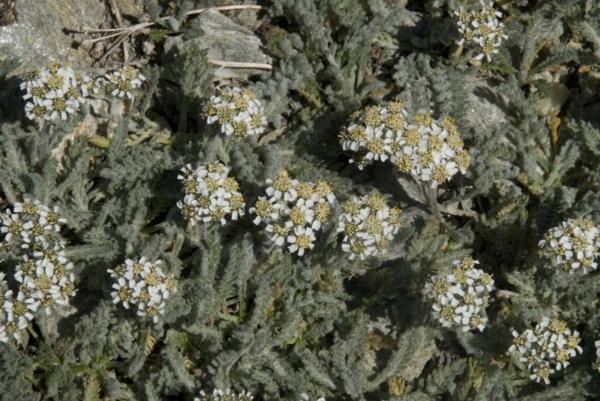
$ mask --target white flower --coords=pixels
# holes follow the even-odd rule
[[[102,78],[96,80],[93,92],[100,92],[102,88],[113,96],[123,98],[131,99],[134,97],[135,91],[141,87],[145,78],[135,66],[127,65],[117,70],[106,73]]]
[[[148,261],[144,256],[138,259],[126,259],[125,263],[108,270],[109,274],[114,280],[112,287],[114,291],[110,293],[114,304],[121,303],[126,310],[133,305],[137,308],[136,315],[151,318],[156,324],[164,311],[166,301],[175,290],[175,283],[173,278],[166,276],[162,271],[161,267],[162,262],[159,260],[152,262]]]
[[[262,196],[258,198],[255,204],[249,211],[255,215],[253,222],[257,225],[264,224],[271,240],[276,246],[285,247],[291,252],[302,256],[309,249],[313,249],[316,238],[316,234],[330,218],[331,212],[331,206],[335,201],[335,197],[328,183],[323,180],[317,180],[316,183],[304,182],[291,178],[286,170],[282,170],[275,179],[266,179],[267,187],[265,191],[267,196]]]
[[[286,221],[285,225],[275,224],[268,224],[265,228],[266,231],[271,234],[271,239],[274,244],[280,247],[284,245],[291,228],[293,227],[293,223],[290,221]]]
[[[498,20],[502,17],[502,13],[493,7],[493,1],[487,3],[481,0],[479,10],[475,10],[465,11],[462,7],[454,13],[457,18],[457,27],[462,38],[456,43],[461,46],[470,43],[475,44],[480,53],[473,58],[473,61],[480,62],[485,58],[488,63],[492,60],[492,55],[497,53],[504,40],[508,38],[504,31],[504,25]]]
[[[572,273],[580,269],[584,274],[596,269],[598,265],[596,261],[600,255],[600,227],[596,226],[593,222],[587,219],[568,219],[557,226],[552,228],[545,233],[544,238],[539,243],[542,255],[550,260],[553,266],[559,267],[567,272]]]
[[[181,169],[182,173],[177,177],[183,182],[185,195],[182,201],[176,203],[185,219],[193,225],[199,222],[219,221],[222,225],[226,223],[228,217],[233,221],[244,215],[245,203],[237,181],[234,177],[228,176],[229,168],[219,162],[199,166],[193,171],[190,164]]]
[[[527,368],[530,372],[530,380],[550,384],[549,376],[557,371],[564,369],[570,365],[570,359],[583,352],[579,344],[581,339],[578,331],[568,328],[567,323],[556,316],[552,318],[545,317],[532,329],[528,329],[521,333],[512,329],[513,342],[508,351],[517,357],[520,362],[527,364]]]
[[[463,148],[463,143],[451,118],[446,118],[440,122],[436,121],[427,114],[417,114],[410,123],[401,100],[397,99],[382,106],[369,106],[352,116],[353,121],[339,137],[343,150],[355,153],[357,157],[350,160],[361,168],[375,161],[391,160],[401,172],[407,173],[422,181],[431,182],[431,186],[435,187],[451,179],[458,171],[465,173],[470,163],[469,155]]]
[[[244,391],[238,393],[233,391],[230,389],[222,390],[218,389],[214,389],[212,393],[208,394],[203,391],[200,391],[199,396],[194,398],[194,401],[249,401],[253,400],[253,396],[251,393]]]
[[[343,211],[338,222],[337,233],[343,233],[342,244],[342,251],[349,253],[349,259],[354,260],[357,256],[361,259],[384,252],[399,229],[401,210],[397,208],[390,208],[387,204],[384,197],[378,194],[373,194],[369,196],[355,197],[343,204]]]
[[[26,198],[23,202],[17,202],[0,217],[0,230],[3,246],[23,259],[16,265],[14,278],[20,285],[15,298],[3,281],[4,275],[0,274],[0,298],[2,309],[0,316],[0,341],[7,341],[12,338],[21,342],[21,332],[34,317],[34,313],[40,308],[47,314],[51,314],[55,307],[68,305],[70,299],[76,292],[74,283],[73,266],[65,256],[63,239],[59,235],[66,220],[59,216],[57,207],[51,208],[38,201]]]
[[[413,123],[408,125],[403,134],[397,138],[396,152],[390,158],[400,171],[410,174],[419,180],[430,183],[433,188],[449,180],[459,171],[465,173],[470,163],[470,156],[463,148],[463,143],[460,137],[452,119],[448,117],[441,122],[437,122],[428,114],[416,114]]]
[[[253,91],[249,89],[242,89],[237,87],[218,89],[218,95],[212,96],[203,109],[207,119],[207,124],[219,123],[221,132],[227,136],[234,135],[240,137],[260,135],[266,130],[267,122],[261,102],[257,99]]]
[[[58,119],[67,120],[69,116],[77,113],[83,98],[81,90],[81,84],[78,80],[75,73],[70,67],[57,64],[53,64],[47,68],[41,69],[25,77],[25,81],[19,87],[26,92],[22,97],[26,101],[25,110],[27,118],[40,122],[43,120],[53,120]]]
[[[445,327],[459,326],[464,332],[475,329],[483,331],[487,322],[487,316],[485,311],[494,282],[490,275],[475,267],[479,262],[470,258],[466,258],[461,261],[455,261],[451,273],[436,275],[432,276],[430,281],[425,286],[423,293],[433,300],[432,311],[435,318]]]
[[[55,246],[64,247],[60,236],[60,232],[67,221],[60,216],[57,207],[51,208],[36,200],[26,199],[22,202],[16,203],[11,212],[10,208],[0,215],[0,234],[4,234],[2,241],[6,246],[10,246],[14,248],[20,248],[22,252],[32,248],[39,249],[47,249],[48,246]]]
[[[291,245],[288,245],[288,250],[292,253],[298,253],[298,256],[303,256],[306,250],[314,248],[314,242],[316,238],[312,229],[313,228],[307,227],[309,228],[295,226],[292,234],[288,235],[287,242]]]
[[[374,106],[370,106],[353,115],[353,120],[340,136],[340,140],[343,150],[352,152],[358,154],[358,159],[350,159],[361,168],[375,161],[387,161],[395,152],[395,146],[398,137],[402,135],[407,125],[407,114],[400,99],[397,99],[385,105],[388,107]]]
[[[7,342],[13,339],[18,342],[22,341],[20,331],[27,327],[27,322],[32,318],[35,311],[35,304],[25,301],[23,295],[16,299],[13,297],[13,291],[8,289],[8,285],[4,279],[4,274],[0,272],[0,342]]]
[[[49,250],[43,257],[31,260],[26,255],[21,263],[16,266],[15,279],[22,284],[20,289],[32,303],[39,303],[48,315],[51,313],[51,309],[55,304],[62,305],[68,305],[70,297],[75,294],[74,275],[72,274],[73,264],[67,261],[62,250],[61,251]]]

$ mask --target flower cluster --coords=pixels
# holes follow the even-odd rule
[[[362,259],[383,252],[398,231],[401,221],[401,210],[397,208],[390,208],[387,204],[384,196],[376,193],[369,196],[354,197],[343,204],[343,211],[338,224],[337,231],[343,234],[342,251],[350,253],[349,258],[353,261],[357,256]]]
[[[51,308],[55,305],[68,305],[70,299],[75,293],[73,265],[66,257],[60,245],[55,245],[55,248],[48,248],[41,251],[34,252],[34,259],[30,259],[26,254],[22,261],[17,265],[14,277],[20,284],[20,292],[24,295],[26,300],[33,304],[38,304],[45,310],[46,314],[51,314]]]
[[[20,331],[24,330],[40,307],[49,315],[55,305],[66,306],[75,292],[73,265],[66,257],[64,250],[65,245],[60,232],[66,220],[59,215],[57,207],[51,208],[36,200],[26,199],[22,202],[14,203],[12,210],[8,209],[0,215],[0,234],[2,238],[1,245],[3,249],[21,257],[21,261],[16,266],[14,278],[20,285],[16,297],[8,288],[2,274],[0,278],[0,288],[4,314],[0,318],[0,341],[6,341],[12,337],[18,341],[21,340]]]
[[[372,162],[391,160],[400,171],[413,175],[416,179],[430,183],[434,188],[447,181],[459,171],[465,173],[470,163],[470,157],[463,147],[463,142],[452,119],[448,117],[439,123],[428,114],[418,114],[409,122],[401,100],[396,99],[385,106],[369,106],[362,111],[353,115],[353,121],[340,136],[342,149],[357,153],[356,159],[350,159],[361,168]]]
[[[8,285],[4,279],[4,274],[0,272],[0,342],[7,342],[12,338],[20,342],[21,340],[21,333],[33,318],[39,304],[25,298],[24,294],[20,292],[15,298],[12,290],[8,289]]]
[[[204,107],[204,112],[207,118],[207,123],[212,124],[218,121],[222,133],[228,136],[233,135],[240,137],[253,136],[261,134],[265,131],[267,122],[261,102],[257,99],[253,91],[249,89],[241,89],[238,87],[219,89],[217,95],[211,97],[209,102]]]
[[[352,121],[340,135],[340,141],[344,151],[350,151],[357,154],[356,158],[349,159],[351,163],[356,163],[360,169],[374,161],[387,161],[398,149],[398,139],[403,136],[408,124],[406,111],[401,100],[397,99],[384,106],[369,106],[358,112],[351,114]]]
[[[597,268],[597,264],[596,260],[600,257],[600,228],[587,219],[568,219],[556,227],[552,228],[545,233],[544,238],[539,243],[542,255],[551,260],[553,265],[560,267],[567,272],[571,273],[579,269],[586,273]]]
[[[151,262],[144,257],[137,259],[126,259],[124,264],[121,264],[112,269],[107,270],[115,281],[112,287],[114,290],[111,294],[114,303],[121,303],[127,310],[130,305],[137,305],[137,315],[149,317],[156,323],[159,319],[159,315],[163,314],[166,302],[169,297],[176,289],[176,283],[174,278],[164,274],[160,266],[163,262],[159,260]]]
[[[488,320],[485,309],[488,304],[490,294],[494,286],[494,282],[491,275],[474,266],[480,262],[468,257],[460,261],[455,261],[451,273],[432,276],[430,282],[425,285],[424,293],[434,302],[432,309],[434,317],[445,327],[460,326],[464,332],[474,329],[483,330]]]
[[[22,98],[26,101],[25,108],[26,117],[30,119],[39,121],[60,119],[65,121],[71,115],[77,112],[83,100],[83,95],[81,87],[83,80],[81,77],[76,76],[75,72],[69,67],[58,64],[52,64],[48,68],[44,68],[29,74],[25,78],[19,87],[26,93]]]
[[[309,182],[301,182],[290,177],[286,170],[282,170],[276,178],[266,180],[267,185],[266,196],[259,197],[255,204],[249,211],[256,216],[253,221],[257,226],[263,221],[272,241],[278,246],[287,246],[288,250],[301,256],[308,250],[313,248],[316,240],[315,233],[320,230],[323,224],[329,221],[331,214],[331,206],[335,201],[335,197],[327,181],[319,180],[315,183]]]
[[[414,118],[414,122],[408,126],[403,136],[398,138],[397,149],[393,156],[392,161],[400,171],[411,174],[418,179],[425,182],[431,182],[431,186],[435,187],[449,180],[459,171],[464,174],[471,163],[469,153],[463,148],[463,142],[460,136],[452,118],[447,117],[440,123],[427,114],[417,114]]]
[[[77,113],[82,105],[92,93],[97,94],[105,91],[114,96],[132,98],[134,90],[140,87],[145,78],[135,67],[126,66],[93,79],[89,77],[75,72],[72,68],[55,63],[46,68],[35,71],[25,76],[20,88],[25,92],[23,98],[26,102],[25,107],[26,118],[40,122],[46,120],[67,120],[69,116]]]
[[[211,394],[207,394],[203,391],[200,392],[199,397],[195,397],[193,401],[249,401],[253,400],[253,396],[248,392],[244,391],[237,393],[229,389],[223,390],[218,389],[214,389]]]
[[[224,225],[228,216],[233,220],[237,220],[240,216],[244,215],[245,201],[239,189],[239,185],[235,178],[228,176],[230,169],[219,162],[202,165],[195,169],[189,164],[182,168],[178,179],[183,182],[185,195],[183,200],[176,204],[181,210],[182,215],[193,225],[199,222],[219,221]]]
[[[490,62],[493,54],[497,53],[504,39],[509,38],[504,33],[504,25],[500,20],[502,13],[493,7],[493,1],[488,2],[480,0],[481,5],[480,10],[465,11],[461,6],[460,11],[456,11],[458,29],[462,37],[458,43],[459,46],[469,42],[477,45],[481,52],[473,59],[479,62],[485,57],[488,63]]]
[[[103,91],[115,97],[132,99],[136,90],[140,89],[145,78],[138,69],[130,65],[126,65],[119,69],[108,72],[102,76],[98,77],[94,82],[94,86],[93,91],[96,93]]]
[[[4,249],[8,249],[21,255],[27,252],[39,252],[49,249],[54,249],[55,246],[64,247],[60,234],[62,227],[67,221],[59,215],[57,207],[51,208],[36,200],[26,199],[23,202],[15,203],[12,209],[6,209],[4,213],[0,213],[0,235],[2,238],[1,244]]]
[[[578,331],[568,328],[567,323],[556,317],[551,318],[545,317],[532,329],[528,329],[519,334],[516,330],[512,330],[513,342],[508,351],[517,354],[520,362],[526,363],[530,374],[530,379],[538,382],[550,383],[549,376],[555,372],[567,367],[571,358],[575,357],[578,353],[582,353],[582,349],[579,345],[581,339]]]

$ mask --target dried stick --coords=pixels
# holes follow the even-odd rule
[[[209,63],[220,66],[223,68],[240,68],[259,69],[272,70],[272,65],[270,64],[263,63],[241,62],[237,62],[217,60],[209,59]]]
[[[115,0],[110,0],[111,6],[119,27],[124,27],[124,22],[117,4]],[[123,60],[126,64],[128,60],[129,58],[129,45],[127,41],[128,40],[122,40],[123,46]]]
[[[123,35],[123,36],[113,43],[101,57],[97,62],[101,62],[105,60],[109,55],[113,53],[116,48],[128,38],[128,35]],[[125,64],[127,64],[127,61],[125,61]]]

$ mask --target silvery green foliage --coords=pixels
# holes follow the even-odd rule
[[[587,219],[600,225],[600,138],[598,62],[600,58],[600,5],[584,1],[502,2],[505,39],[490,63],[475,64],[454,45],[461,39],[453,12],[478,6],[478,1],[273,0],[260,15],[259,35],[274,59],[274,70],[219,85],[252,89],[263,106],[269,125],[262,136],[241,139],[219,135],[219,127],[207,124],[201,108],[216,93],[211,67],[204,52],[192,46],[175,49],[141,70],[145,79],[134,99],[118,99],[39,128],[26,122],[17,78],[6,78],[15,65],[10,60],[0,63],[0,198],[4,209],[27,198],[57,206],[69,225],[60,232],[66,241],[65,256],[72,262],[77,292],[67,309],[32,321],[21,345],[0,344],[0,400],[192,400],[201,390],[228,389],[235,393],[249,392],[258,401],[298,400],[304,397],[337,401],[522,400],[592,400],[600,397],[600,377],[594,369],[600,326],[598,311],[599,273],[570,274],[551,268],[538,246],[547,231],[570,219]],[[313,250],[300,257],[268,244],[248,213],[226,224],[188,224],[176,203],[185,195],[178,175],[182,166],[218,162],[228,167],[249,206],[265,192],[265,182],[284,169],[301,182],[327,181],[339,203],[378,192],[389,204],[403,208],[401,225],[382,253],[349,260],[335,223],[322,225]],[[353,112],[400,96],[409,115],[424,113],[453,117],[472,163],[465,173],[434,189],[381,161],[359,171],[339,145],[338,136]],[[469,256],[495,279],[484,332],[442,326],[431,316],[432,302],[422,294],[428,280]],[[555,314],[581,337],[581,351],[551,377],[552,385],[532,382],[528,368],[508,354],[515,333],[525,333]],[[162,261],[161,272],[177,280],[177,292],[170,294],[157,321],[142,319],[112,303],[113,281],[108,270],[139,256]],[[160,50],[165,34],[187,43],[203,34],[172,18],[172,23],[143,36]],[[17,254],[2,249],[2,271],[10,278],[19,259]],[[147,0],[146,9],[155,19],[162,13],[158,1]],[[344,212],[332,204],[333,222]],[[177,1],[183,10],[195,2]]]

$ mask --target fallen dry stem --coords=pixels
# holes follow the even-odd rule
[[[118,6],[116,2],[116,0],[110,0],[111,6],[119,27],[124,27],[125,25],[120,11]],[[118,41],[118,43],[123,43],[123,59],[126,63],[129,59],[129,45],[126,39],[127,38]],[[106,54],[103,56],[106,57]]]
[[[259,69],[272,70],[272,65],[264,63],[240,62],[225,61],[219,60],[215,60],[209,59],[209,63],[220,66],[223,68],[238,68]]]

